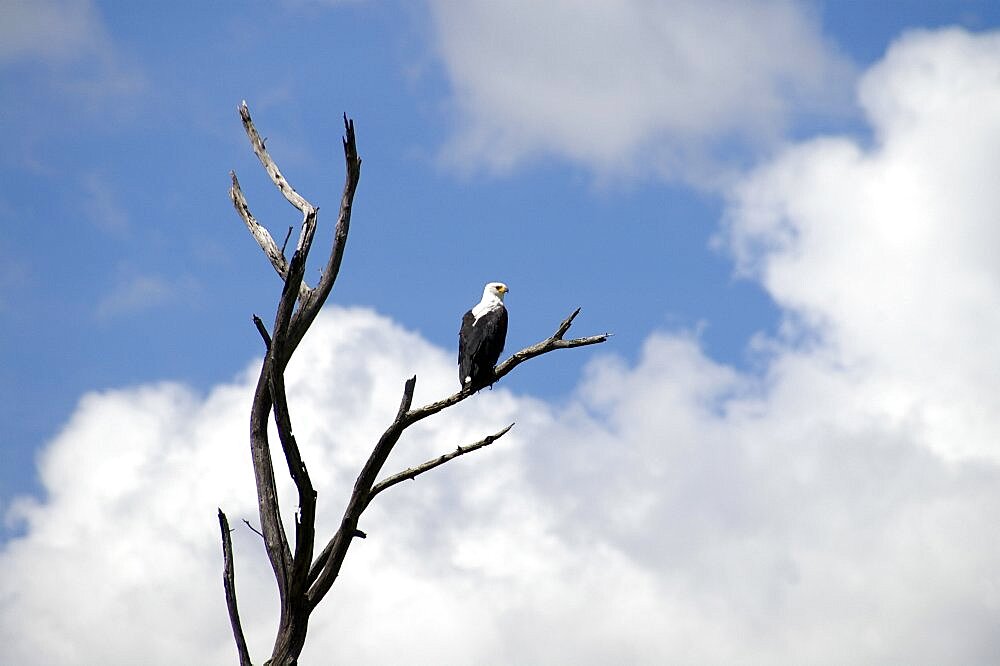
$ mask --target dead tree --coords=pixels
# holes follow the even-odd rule
[[[357,153],[353,121],[344,116],[346,175],[332,246],[318,284],[310,288],[303,278],[317,223],[318,209],[292,188],[271,158],[251,119],[245,101],[238,109],[255,154],[283,197],[303,215],[297,245],[289,262],[268,231],[253,217],[234,172],[230,196],[236,210],[284,283],[271,333],[256,314],[252,319],[267,348],[252,402],[250,443],[258,498],[260,530],[278,587],[280,607],[279,624],[270,659],[264,663],[276,666],[294,666],[305,643],[310,615],[334,584],[353,539],[367,536],[358,527],[362,514],[378,494],[401,481],[413,478],[458,457],[487,446],[507,433],[514,423],[476,442],[460,447],[422,464],[379,479],[383,465],[406,428],[471,396],[475,391],[469,386],[446,398],[421,407],[411,407],[417,376],[406,380],[397,414],[379,439],[359,473],[338,529],[316,555],[315,523],[317,496],[293,432],[285,390],[284,373],[291,357],[329,295],[339,271],[349,232],[353,200],[360,176],[361,160]],[[286,466],[297,491],[298,507],[291,544],[280,515],[267,423],[273,413]],[[494,369],[497,381],[527,360],[558,349],[578,347],[604,342],[609,334],[572,339],[563,339],[580,309],[570,314],[551,336],[512,355]],[[237,609],[229,522],[220,508],[218,515],[222,534],[225,595],[241,666],[252,664]]]

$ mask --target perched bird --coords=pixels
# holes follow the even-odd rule
[[[459,335],[459,348],[458,359],[460,383],[464,387],[470,384],[478,389],[494,381],[494,367],[504,347],[508,322],[507,311],[503,303],[504,296],[509,290],[505,284],[498,282],[491,282],[485,285],[482,300],[464,315]]]

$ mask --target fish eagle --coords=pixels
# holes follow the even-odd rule
[[[504,296],[509,290],[505,284],[498,282],[491,282],[485,285],[481,301],[463,316],[459,337],[459,347],[458,360],[460,382],[463,388],[470,384],[476,388],[481,388],[494,381],[494,367],[504,347],[508,321],[507,311],[503,303]]]

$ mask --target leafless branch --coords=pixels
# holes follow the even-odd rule
[[[331,291],[340,269],[348,237],[355,193],[360,179],[361,161],[357,151],[353,121],[344,116],[344,150],[346,174],[332,245],[318,284],[312,289],[302,280],[317,225],[318,211],[289,184],[266,149],[244,101],[238,109],[252,148],[278,190],[303,215],[297,246],[289,260],[284,254],[291,230],[280,250],[269,232],[253,216],[234,173],[230,193],[234,207],[284,283],[271,332],[255,314],[252,319],[267,348],[251,407],[251,450],[257,491],[260,530],[253,529],[261,536],[275,576],[281,607],[279,626],[269,665],[294,666],[304,644],[309,616],[336,580],[353,539],[367,537],[357,525],[373,498],[385,489],[491,444],[509,431],[513,423],[495,434],[388,477],[376,483],[391,452],[408,426],[474,395],[475,389],[468,387],[443,400],[413,409],[416,376],[406,380],[396,416],[381,436],[358,475],[338,530],[314,559],[317,495],[293,432],[284,379],[285,368]],[[268,433],[269,422],[272,412],[289,475],[296,486],[298,506],[295,516],[294,544],[290,544],[281,518]],[[604,342],[609,334],[568,340],[563,339],[579,309],[564,320],[554,335],[515,354],[495,368],[494,382],[500,379],[521,363],[549,351]],[[250,664],[238,620],[232,581],[232,555],[227,522],[220,510],[226,568],[226,591],[242,664]]]
[[[311,609],[306,602],[305,588],[313,554],[316,495],[294,436],[284,386],[284,370],[307,329],[330,293],[340,265],[346,241],[354,195],[360,175],[360,159],[357,154],[353,123],[345,117],[344,151],[347,164],[347,177],[329,260],[317,289],[310,289],[302,280],[316,229],[318,210],[292,188],[267,151],[254,125],[247,107],[244,102],[239,109],[244,128],[256,155],[283,196],[302,213],[303,218],[297,246],[290,260],[285,259],[283,248],[279,250],[270,234],[251,214],[235,175],[230,193],[234,206],[284,282],[271,334],[257,316],[254,323],[267,347],[251,410],[251,450],[256,481],[262,534],[278,587],[281,610],[279,630],[270,661],[275,664],[293,664],[301,650]],[[290,547],[280,515],[268,434],[268,421],[272,411],[288,470],[298,490],[294,550]]]
[[[289,472],[297,488],[299,508],[296,524],[295,550],[292,561],[290,587],[289,594],[293,597],[299,596],[304,588],[306,579],[312,560],[314,541],[315,514],[317,494],[314,489],[292,430],[291,422],[284,385],[283,373],[271,372],[270,389],[274,404],[273,408],[277,429]]]
[[[402,399],[394,421],[386,430],[375,446],[357,478],[340,527],[313,566],[307,579],[311,582],[308,594],[309,604],[313,609],[329,590],[338,575],[348,549],[356,533],[360,516],[368,505],[369,493],[389,454],[405,428],[404,419],[411,405],[416,384],[416,375],[405,382]]]
[[[283,247],[280,251],[269,231],[258,222],[251,212],[246,199],[242,192],[235,172],[230,172],[232,185],[229,191],[231,199],[237,212],[258,244],[261,248],[280,277],[286,279],[288,271],[288,263],[284,255]],[[300,297],[305,297],[310,291],[309,287],[304,282],[300,288]]]
[[[419,475],[444,464],[449,461],[460,456],[488,446],[508,432],[515,425],[512,423],[500,431],[465,447],[459,446],[453,451],[406,470],[392,475],[377,483],[371,488],[368,498],[369,505],[373,498],[384,490],[403,481],[415,479]]]
[[[578,308],[569,315],[560,325],[555,333],[547,339],[519,351],[496,367],[494,376],[498,380],[507,374],[520,364],[530,359],[545,353],[559,349],[566,349],[603,343],[612,335],[608,333],[566,340],[563,337],[570,327],[573,321],[581,310]]]
[[[520,364],[537,356],[559,349],[565,349],[596,344],[604,342],[612,335],[608,333],[569,340],[562,339],[581,309],[577,308],[560,325],[554,334],[548,338],[515,353],[496,367],[494,374],[494,381],[498,381],[509,373]],[[475,393],[476,389],[465,387],[449,397],[410,411],[406,416],[407,426],[462,401]]]
[[[247,519],[243,519],[243,521],[248,528],[262,538],[264,537],[263,533],[252,525]]]
[[[370,501],[375,479],[391,450],[405,429],[416,422],[439,412],[472,396],[476,391],[468,386],[449,397],[416,409],[410,409],[416,380],[414,376],[405,383],[403,400],[396,417],[383,434],[358,478],[340,527],[316,560],[308,576],[310,605],[314,608],[329,590],[339,573],[341,565],[352,542],[352,536],[362,513]],[[610,334],[605,334],[568,340],[562,339],[580,310],[578,308],[563,321],[553,335],[542,341],[517,352],[495,369],[495,382],[512,371],[517,365],[535,357],[555,350],[596,344],[606,341]]]
[[[237,646],[241,666],[251,666],[251,662],[246,641],[239,616],[236,596],[234,567],[230,527],[226,516],[220,507],[218,514],[222,539],[224,562],[223,580],[226,600],[232,629]]]
[[[282,174],[276,164],[267,151],[265,146],[252,121],[246,101],[242,101],[238,108],[244,128],[250,140],[253,150],[275,185],[288,202],[303,213],[308,210],[313,208],[311,204],[295,191]]]
[[[275,575],[279,590],[279,595],[284,598],[287,588],[291,558],[287,539],[281,519],[267,429],[271,407],[269,380],[271,369],[274,364],[274,347],[272,343],[265,358],[257,384],[251,410],[251,451],[258,497],[258,508],[266,550]]]
[[[338,276],[349,233],[354,198],[360,178],[362,161],[357,152],[354,122],[344,114],[345,134],[343,140],[343,147],[345,158],[345,181],[338,214],[338,219],[334,232],[334,237],[329,256],[318,284],[303,301],[292,327],[291,338],[293,347],[299,343],[328,297]]]
[[[260,317],[255,314],[251,317],[254,323],[265,344],[265,347],[269,349],[271,345],[271,337]]]

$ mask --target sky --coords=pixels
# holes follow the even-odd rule
[[[363,165],[345,261],[330,300],[287,370],[292,419],[319,496],[319,534],[333,534],[359,467],[395,411],[405,378],[417,374],[416,404],[454,392],[457,324],[490,280],[510,285],[508,353],[542,340],[577,306],[573,334],[615,333],[604,345],[549,354],[521,366],[494,388],[409,430],[386,465],[386,475],[517,423],[503,440],[381,495],[361,522],[369,537],[352,548],[337,586],[313,617],[302,663],[533,664],[992,664],[1000,655],[1000,262],[1000,7],[988,2],[694,2],[601,1],[169,3],[0,0],[0,349],[0,516],[0,662],[23,664],[236,663],[222,591],[217,506],[232,520],[241,613],[255,663],[267,658],[276,623],[275,585],[259,538],[241,522],[257,520],[248,442],[249,406],[263,350],[250,315],[272,320],[281,284],[228,200],[229,171],[237,172],[253,213],[280,239],[300,218],[271,185],[249,148],[236,108],[245,99],[272,155],[295,188],[321,210],[310,283],[317,277],[343,186],[342,113],[354,118]],[[286,481],[281,509],[290,520],[295,501]]]

